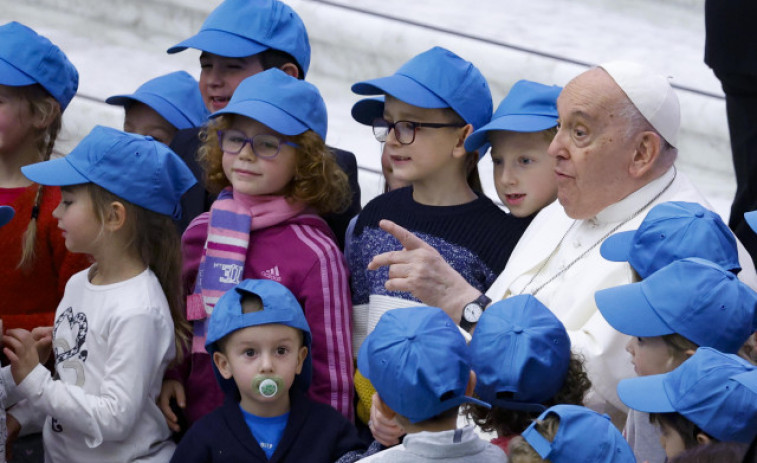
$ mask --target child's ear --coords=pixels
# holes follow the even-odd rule
[[[466,124],[459,132],[459,136],[455,146],[453,150],[453,156],[458,157],[465,157],[467,153],[464,144],[465,140],[474,130],[472,124]]]
[[[45,97],[44,101],[45,109],[44,111],[35,111],[32,124],[36,130],[41,130],[45,129],[52,124],[55,119],[60,113],[60,105],[55,99],[51,97]]]
[[[227,357],[222,353],[218,351],[213,353],[213,361],[219,371],[221,375],[224,379],[229,379],[232,377],[232,373]]]
[[[123,227],[126,220],[126,209],[123,203],[119,201],[114,201],[109,204],[107,213],[105,215],[104,219],[105,221],[104,226],[110,231],[115,231]]]
[[[712,438],[703,432],[700,432],[696,434],[696,438],[698,445],[708,445],[712,443],[713,442]]]
[[[474,393],[475,387],[477,380],[475,372],[471,369],[468,383],[466,387],[465,396],[472,397]]]
[[[308,352],[308,348],[305,346],[301,346],[299,350],[298,357],[298,361],[296,370],[296,374],[300,374],[302,370],[304,363],[305,359],[307,358]]]
[[[279,67],[280,70],[294,78],[299,78],[299,70],[296,64],[295,64],[291,62],[288,62]]]

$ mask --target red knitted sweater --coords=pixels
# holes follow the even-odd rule
[[[52,212],[60,201],[61,196],[59,187],[44,187],[42,201],[39,212],[35,258],[31,270],[23,271],[17,268],[21,255],[22,237],[30,221],[33,204],[38,185],[33,183],[11,205],[16,212],[12,220],[0,229],[0,318],[3,322],[4,329],[23,328],[30,330],[35,327],[52,325],[55,311],[64,291],[66,283],[71,275],[91,265],[89,256],[81,254],[72,254],[67,251],[61,232],[57,227],[57,220],[52,217]]]

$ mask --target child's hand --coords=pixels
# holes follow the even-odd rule
[[[158,402],[158,404],[163,414],[170,429],[175,432],[179,432],[181,429],[178,420],[178,418],[171,408],[170,404],[171,400],[175,398],[177,403],[180,408],[184,409],[186,400],[184,386],[178,381],[168,379],[170,380],[164,380],[162,386]]]
[[[41,364],[46,364],[52,351],[52,338],[53,326],[47,327],[37,327],[32,330],[32,336],[35,340],[36,345],[40,361]]]
[[[390,419],[383,415],[377,406],[378,394],[373,394],[370,414],[369,427],[374,439],[386,447],[390,447],[399,444],[400,437],[405,434],[405,430],[392,419]]]
[[[12,329],[7,331],[4,338],[5,346],[3,351],[9,360],[11,365],[11,372],[16,385],[20,384],[26,377],[39,363],[39,355],[36,346],[36,342],[31,332],[23,329]]]

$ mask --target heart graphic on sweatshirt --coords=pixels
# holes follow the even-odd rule
[[[58,317],[55,323],[53,335],[53,346],[55,350],[56,359],[56,363],[62,363],[76,356],[82,362],[86,360],[88,353],[86,350],[82,350],[88,331],[88,323],[85,313],[80,313],[74,314],[73,310],[70,306]]]

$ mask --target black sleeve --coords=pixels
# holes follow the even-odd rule
[[[348,175],[349,184],[352,194],[352,199],[348,208],[344,211],[340,213],[325,214],[323,217],[336,236],[338,245],[343,252],[344,248],[345,234],[350,220],[361,211],[361,193],[358,178],[358,169],[355,155],[351,152],[331,147],[329,148],[335,156],[338,164],[343,171]]]
[[[176,449],[170,463],[212,463],[212,458],[211,451],[208,440],[209,438],[208,434],[212,434],[206,427],[202,426],[202,420],[191,427],[183,437]]]

